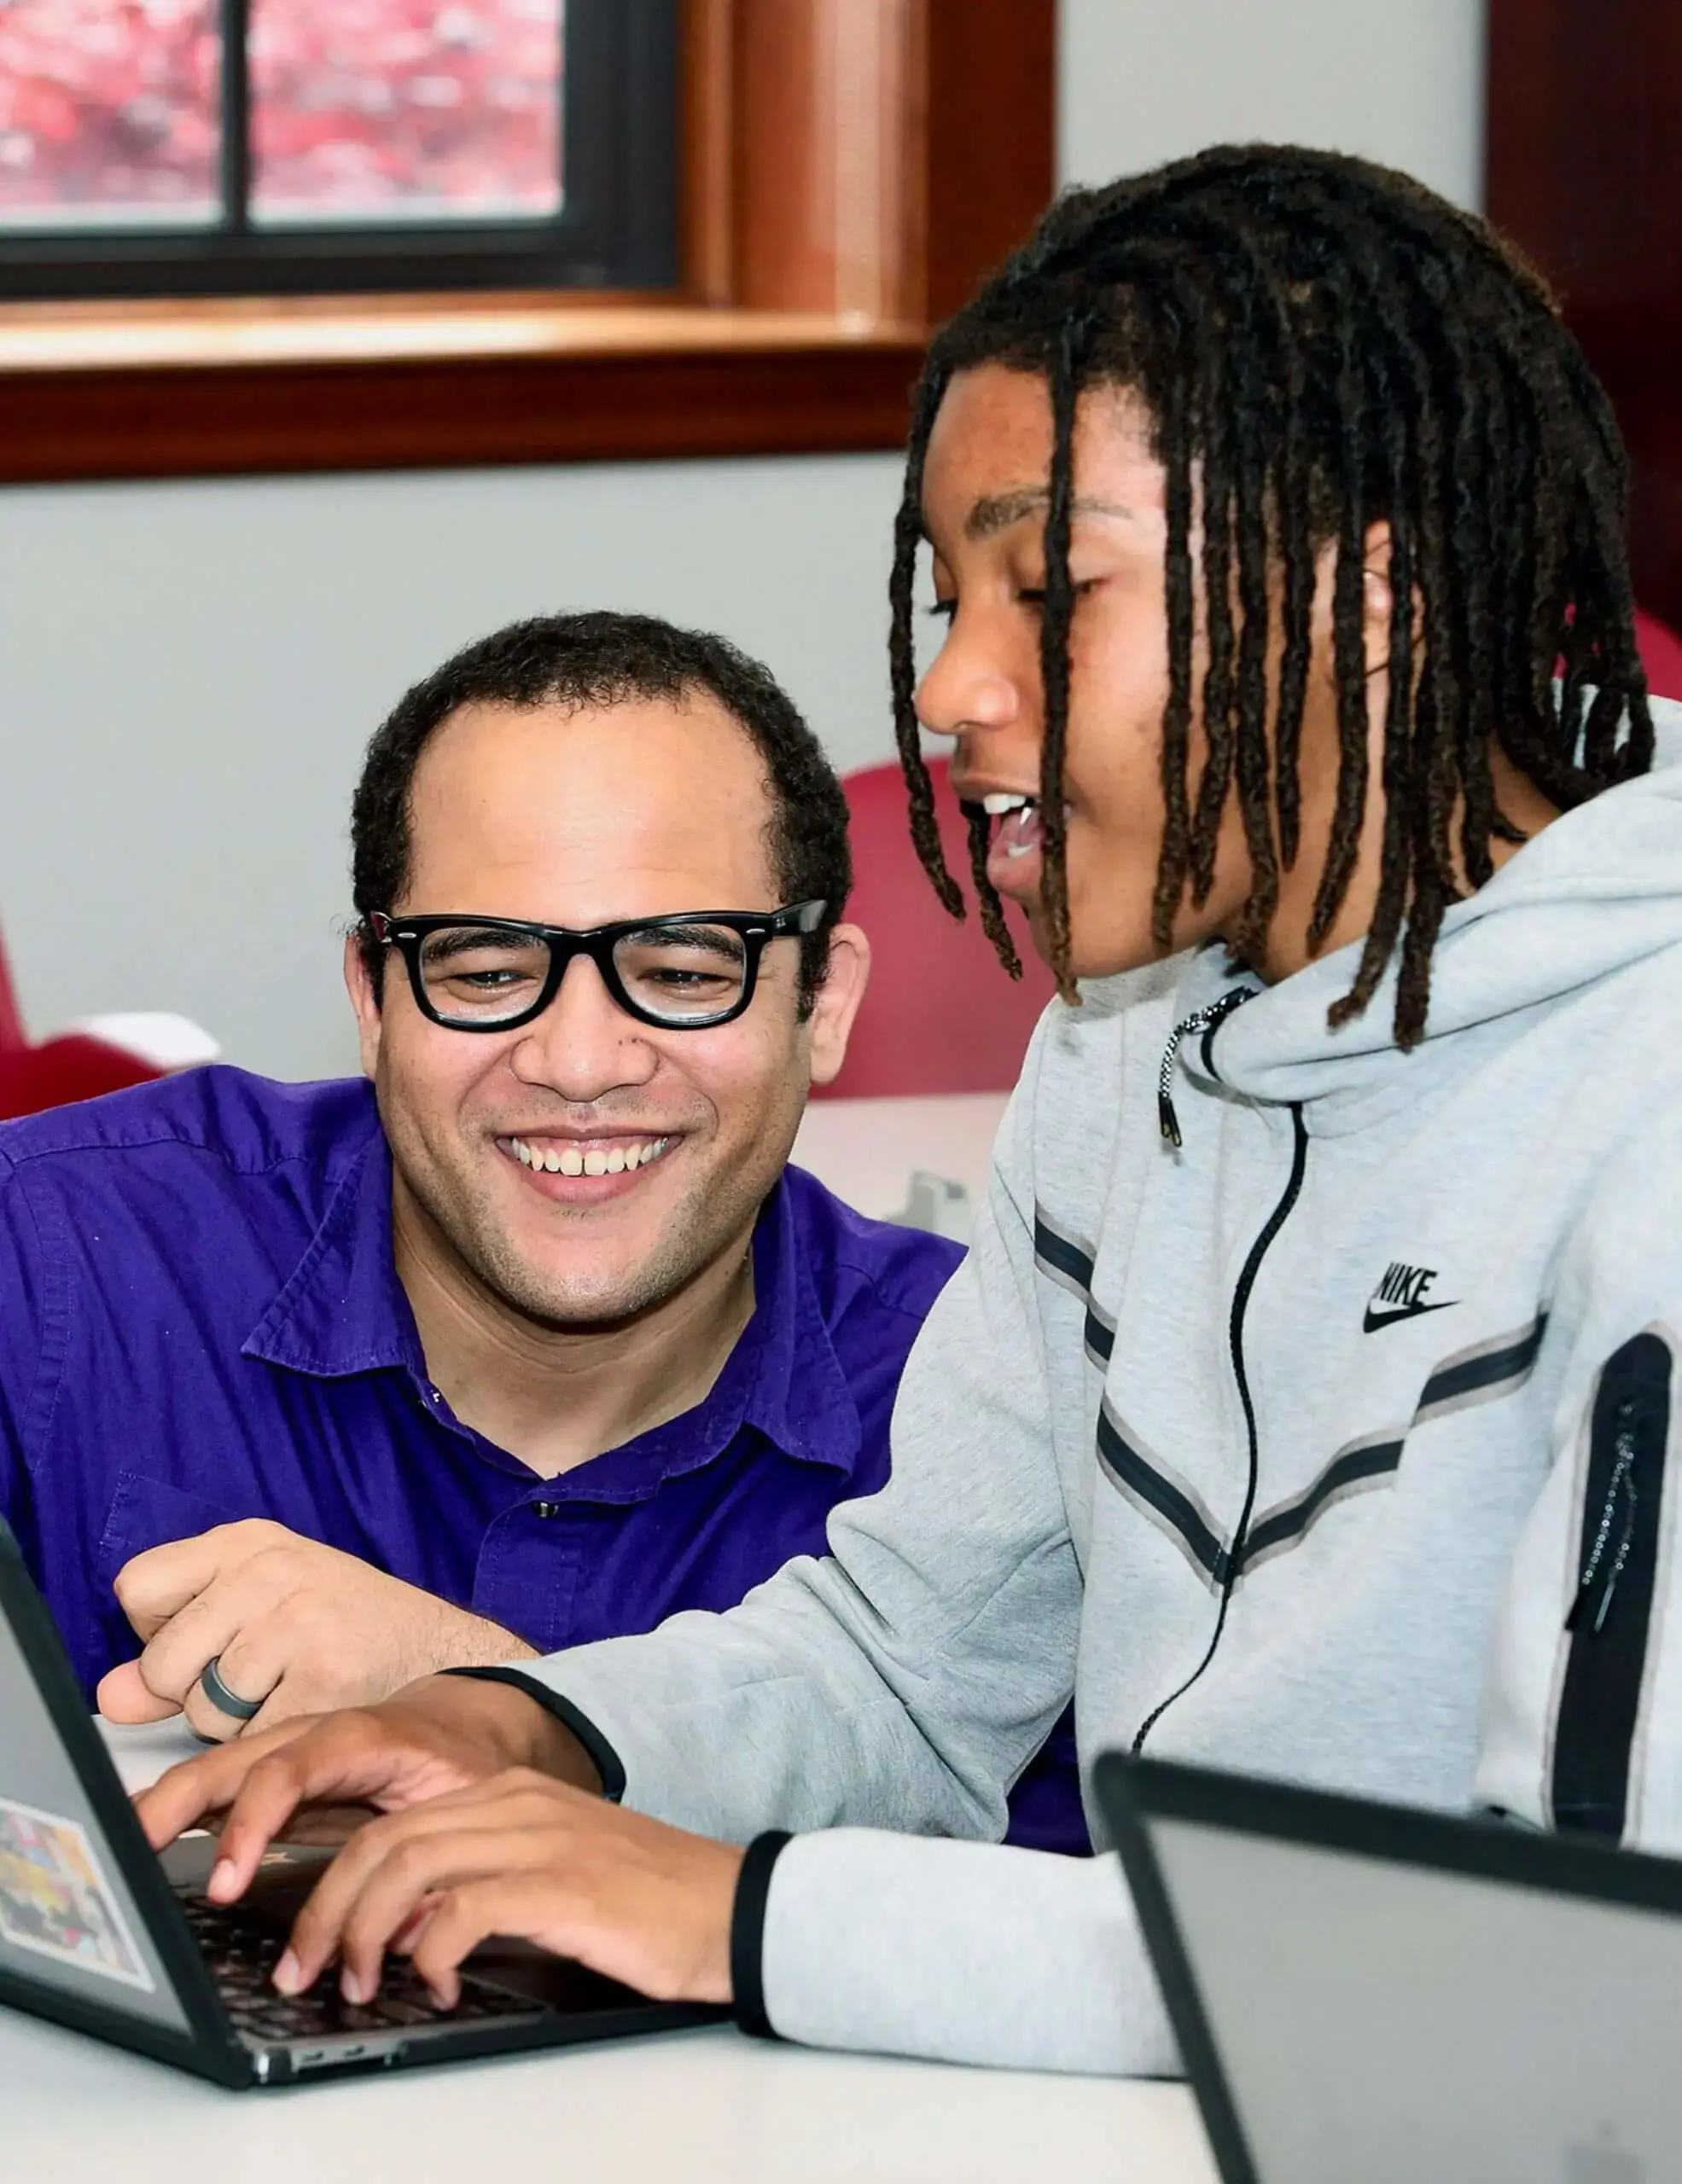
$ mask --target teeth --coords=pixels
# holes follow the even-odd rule
[[[983,809],[989,816],[998,817],[1033,804],[1037,799],[1027,796],[1011,793],[990,794],[982,799]]]
[[[665,1137],[610,1148],[585,1150],[574,1146],[554,1146],[540,1151],[515,1136],[505,1141],[521,1164],[533,1170],[575,1176],[631,1172],[656,1160],[667,1148],[671,1140]]]

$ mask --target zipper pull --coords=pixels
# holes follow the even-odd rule
[[[1588,1635],[1598,1637],[1605,1629],[1616,1587],[1627,1560],[1633,1536],[1637,1495],[1633,1476],[1636,1450],[1636,1430],[1640,1416],[1640,1404],[1633,1397],[1621,1401],[1615,1416],[1615,1464],[1596,1536],[1564,1625],[1567,1634],[1575,1634],[1585,1625],[1603,1554],[1610,1536],[1621,1490],[1624,1498],[1622,1530],[1591,1621],[1587,1622]]]
[[[1172,1089],[1174,1068],[1182,1042],[1191,1034],[1214,1028],[1237,1007],[1254,996],[1255,989],[1234,988],[1175,1025],[1167,1043],[1159,1074],[1157,1098],[1160,1136],[1173,1150],[1181,1149],[1183,1140],[1173,1102]]]

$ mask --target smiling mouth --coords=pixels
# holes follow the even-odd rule
[[[667,1136],[642,1139],[620,1139],[609,1141],[530,1141],[514,1136],[497,1140],[499,1146],[511,1158],[533,1171],[573,1176],[600,1176],[632,1172],[649,1166],[664,1156],[676,1140]]]

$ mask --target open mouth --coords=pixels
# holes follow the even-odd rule
[[[992,831],[987,862],[987,880],[998,892],[1030,908],[1036,899],[1042,875],[1044,837],[1039,799],[1021,792],[992,792],[963,806],[971,814],[978,809],[986,814]]]
[[[982,799],[982,810],[997,823],[991,845],[989,865],[996,859],[1010,863],[1037,853],[1042,846],[1043,835],[1039,800],[1027,795],[995,793]]]
[[[532,1171],[563,1176],[599,1177],[635,1172],[662,1159],[675,1141],[670,1136],[640,1139],[619,1139],[598,1141],[526,1139],[512,1136],[498,1141],[509,1155]]]

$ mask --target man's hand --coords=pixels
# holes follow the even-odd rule
[[[580,1744],[536,1700],[514,1686],[436,1676],[376,1707],[295,1721],[262,1736],[233,1742],[171,1769],[135,1800],[138,1815],[154,1849],[161,1850],[187,1829],[207,1823],[219,1831],[218,1856],[207,1891],[217,1901],[231,1902],[244,1892],[270,1843],[284,1833],[293,1841],[340,1839],[377,1812],[394,1812],[474,1786],[512,1768],[530,1769],[588,1792],[600,1792],[600,1779]]]
[[[145,1646],[137,1660],[112,1669],[97,1688],[99,1711],[113,1722],[156,1721],[182,1711],[193,1730],[212,1741],[261,1734],[300,1716],[377,1702],[423,1676],[448,1667],[490,1664],[535,1657],[533,1649],[504,1629],[268,1520],[251,1519],[143,1553],[125,1564],[113,1582],[117,1598]],[[263,1705],[251,1722],[243,1723],[212,1705],[199,1680],[212,1660],[229,1691]]]
[[[300,1993],[339,1958],[340,1989],[349,2001],[364,2003],[376,1993],[387,1949],[404,1951],[440,2006],[451,2007],[459,1995],[458,1965],[490,1935],[528,1940],[663,2001],[730,2001],[730,1932],[742,1851],[626,1811],[523,1767],[369,1823],[339,1851],[299,1917],[274,1978],[282,1993]]]

